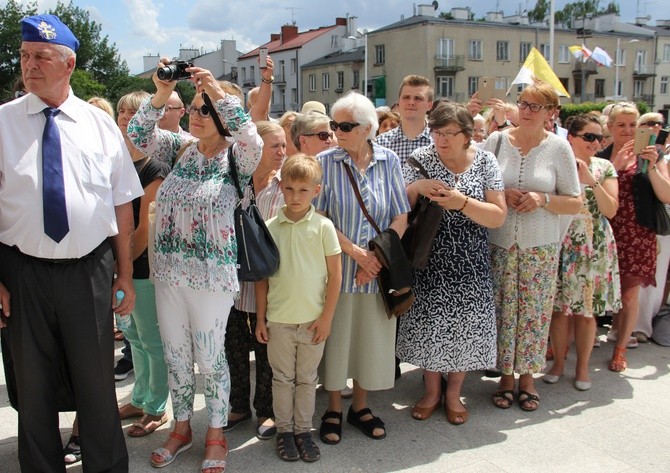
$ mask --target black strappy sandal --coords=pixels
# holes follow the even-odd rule
[[[366,436],[375,440],[380,440],[386,437],[385,423],[379,418],[374,416],[371,419],[365,420],[360,419],[368,414],[372,415],[371,409],[367,408],[362,409],[356,413],[350,406],[347,416],[347,422],[352,425],[359,428]],[[384,429],[383,435],[375,436],[373,432],[376,428]]]
[[[296,461],[300,459],[300,456],[297,449],[295,441],[293,432],[283,432],[277,434],[276,441],[276,451],[280,459],[287,461]]]
[[[301,460],[308,462],[314,462],[320,460],[320,451],[319,447],[315,444],[313,440],[310,432],[303,432],[294,436],[295,441]]]
[[[321,441],[326,444],[335,445],[340,442],[342,435],[342,418],[343,420],[342,412],[326,411],[326,413],[322,416],[319,434]],[[331,440],[325,436],[330,434],[334,434],[338,436],[338,440]],[[329,419],[339,420],[339,423],[328,422]]]

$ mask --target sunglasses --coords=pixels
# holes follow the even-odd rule
[[[658,126],[660,126],[659,127],[663,125],[663,122],[657,121],[647,121],[649,122],[642,123],[641,126],[651,127]]]
[[[318,136],[318,138],[322,141],[326,141],[333,138],[333,134],[332,132],[320,131],[322,132],[315,133],[305,134],[301,136]],[[343,123],[339,125],[343,125],[345,123]],[[342,131],[348,131],[346,130],[342,129],[344,130]]]
[[[538,112],[542,109],[549,109],[554,108],[551,106],[543,105],[535,103],[529,103],[525,101],[519,101],[518,100],[517,105],[520,110],[524,110],[528,108],[533,112]]]
[[[590,143],[596,141],[600,142],[604,139],[603,135],[591,133],[585,133],[581,135],[575,135],[573,136],[578,137],[585,141]]]
[[[195,106],[190,106],[186,108],[186,112],[190,115],[192,115],[197,112],[200,117],[203,118],[209,118],[210,116],[210,107],[205,104],[199,108],[193,107]]]
[[[335,121],[330,121],[330,127],[332,131],[336,131],[339,129],[338,128],[343,132],[347,133],[357,126],[361,125],[360,124],[356,122],[342,122],[338,123]]]

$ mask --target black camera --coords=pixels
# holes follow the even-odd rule
[[[186,71],[186,68],[193,67],[193,63],[185,61],[174,61],[162,67],[157,69],[157,76],[160,80],[173,81],[185,80],[191,78],[191,73]]]

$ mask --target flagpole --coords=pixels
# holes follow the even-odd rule
[[[554,25],[555,17],[555,5],[554,0],[551,0],[550,5],[550,53],[549,64],[553,71],[554,65],[554,53],[555,31]]]

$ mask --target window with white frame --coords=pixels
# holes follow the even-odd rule
[[[316,91],[316,74],[310,74],[309,77],[309,91],[312,92]]]
[[[507,92],[508,84],[508,79],[505,77],[496,77],[495,80],[495,89],[503,89]]]
[[[329,90],[329,73],[323,73],[322,76],[322,90],[326,91]]]
[[[567,45],[559,45],[558,58],[558,62],[561,63],[569,63],[571,55],[569,50],[569,46]]]
[[[257,82],[256,81],[255,76],[255,68],[254,66],[250,66],[250,75],[249,80],[253,83]]]
[[[595,79],[594,90],[594,96],[600,98],[605,97],[605,80],[603,79]]]
[[[483,59],[482,50],[482,40],[471,40],[469,43],[468,59],[473,60],[477,60],[479,61]]]
[[[454,57],[454,40],[450,38],[440,38],[438,44],[438,54],[440,58],[446,58],[450,59]]]
[[[667,63],[670,62],[670,44],[665,44],[663,48],[663,52],[662,61]]]
[[[540,45],[540,51],[544,58],[549,62],[551,59],[551,49],[550,44],[546,43]]]
[[[625,53],[624,49],[620,48],[616,51],[615,58],[615,65],[621,66],[625,66],[626,61],[625,58]]]
[[[375,64],[377,65],[386,63],[385,62],[385,45],[376,45],[375,48]]]
[[[337,74],[337,85],[336,90],[343,90],[344,86],[344,72],[342,71],[338,71]]]
[[[455,81],[453,76],[441,76],[437,78],[438,80],[437,84],[438,86],[438,95],[441,97],[451,97],[455,95]]]
[[[635,80],[634,83],[634,97],[639,97],[643,95],[644,93],[644,87],[645,81],[643,80]]]
[[[615,93],[616,97],[622,97],[623,95],[623,88],[624,84],[623,80],[619,80],[615,82]]]
[[[635,68],[635,72],[646,73],[646,50],[637,50],[636,53]]]
[[[509,41],[497,41],[496,46],[496,61],[509,61]]]
[[[279,63],[279,75],[280,81],[285,81],[285,62],[284,60],[280,60]]]
[[[529,54],[532,48],[532,43],[528,42],[522,42],[520,43],[519,56],[519,62],[524,62]]]
[[[352,74],[352,88],[357,89],[361,88],[360,87],[360,71],[358,70],[354,70]]]
[[[478,77],[476,76],[471,76],[469,77],[468,78],[468,96],[471,97],[478,89]]]
[[[290,62],[291,74],[295,76],[297,73],[297,62],[295,58],[294,58],[290,60]]]
[[[661,76],[660,81],[660,95],[667,95],[668,93],[668,88],[669,76]]]
[[[241,78],[243,83],[245,83],[247,80],[246,72],[247,72],[245,67],[242,67],[241,70]]]

